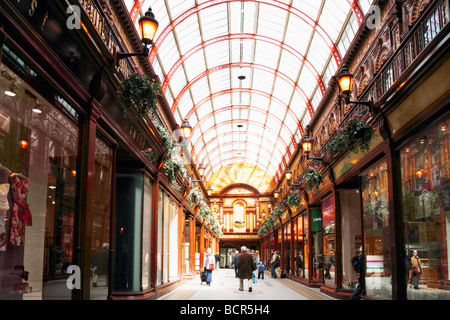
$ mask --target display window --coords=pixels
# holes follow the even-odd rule
[[[289,222],[284,228],[284,243],[283,241],[284,249],[284,268],[286,272],[286,273],[290,273],[291,261],[291,251],[290,253],[291,245],[290,247],[291,241],[291,225]]]
[[[111,223],[111,204],[113,157],[113,148],[100,138],[97,137],[95,145],[95,176],[93,190],[92,206],[93,210],[92,235],[92,250],[91,265],[92,271],[90,279],[91,279],[90,300],[102,299],[106,300],[109,286],[108,277],[110,270],[109,266],[110,242],[111,233],[110,229]]]
[[[190,267],[190,258],[189,260],[190,252],[190,219],[185,219],[184,226],[184,243],[183,264],[183,272],[184,274],[189,273],[191,272]],[[220,267],[224,267],[224,264],[225,258],[222,254],[222,251],[220,254]]]
[[[326,284],[335,285],[335,216],[334,197],[329,197],[322,202],[322,214],[323,236],[323,246],[324,268],[324,281]]]
[[[450,169],[449,150],[450,146],[449,131],[449,116],[429,130],[417,137],[400,151],[402,191],[403,234],[405,246],[405,271],[407,299],[450,299],[449,285],[450,281],[450,268],[449,264],[450,248],[450,240],[448,236],[450,232]]]
[[[343,289],[351,289],[358,284],[358,274],[355,272],[351,262],[353,258],[359,255],[362,250],[362,243],[363,239],[362,234],[360,195],[360,189],[339,190],[341,225],[341,241],[342,263],[342,281],[341,285]]]
[[[303,255],[304,261],[303,265],[304,269],[303,271],[305,279],[309,277],[309,269],[310,271],[309,264],[310,259],[309,240],[309,224],[307,216],[307,214],[303,214],[303,237],[302,235],[303,242]]]
[[[161,285],[162,283],[162,260],[163,254],[162,256],[163,240],[163,203],[164,193],[159,187],[158,198],[158,205],[157,228],[157,254],[156,252],[157,260],[156,258],[157,262],[156,264],[157,268],[156,275],[157,273],[156,285]]]
[[[55,299],[72,299],[72,289],[67,286],[68,268],[73,262],[73,241],[75,222],[75,210],[77,183],[76,174],[79,145],[79,131],[76,113],[63,99],[57,96],[50,102],[27,84],[3,62],[1,66],[0,85],[0,273],[0,299],[22,299],[26,300]]]
[[[312,279],[316,281],[323,281],[323,266],[324,262],[323,251],[323,245],[322,222],[322,212],[320,208],[311,209],[311,230],[312,242],[311,246],[312,268]]]
[[[152,213],[153,195],[153,186],[151,180],[146,174],[144,177],[144,188],[143,195],[144,199],[143,204],[142,232],[142,279],[141,281],[143,290],[149,289],[152,285],[151,278],[151,270],[152,234],[152,223],[153,217]]]
[[[171,281],[175,280],[179,278],[179,271],[178,267],[179,263],[179,237],[178,233],[179,229],[178,227],[179,223],[179,205],[174,201],[170,201],[170,211],[169,232],[170,234],[168,246],[169,246],[169,280]]]
[[[303,232],[304,229],[303,224],[304,219],[304,215],[300,215],[294,222],[294,235],[295,239],[294,246],[294,254],[295,258],[294,260],[294,264],[296,271],[296,275],[303,278],[305,277],[305,272],[306,264],[305,262],[307,258],[305,256],[305,246],[304,242],[305,236]]]
[[[392,287],[391,278],[392,272],[391,255],[391,234],[389,226],[388,174],[387,169],[387,162],[384,159],[364,172],[361,177],[361,183],[363,218],[365,271],[365,287],[367,295],[379,299],[392,299]]]

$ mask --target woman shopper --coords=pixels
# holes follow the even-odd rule
[[[420,277],[422,273],[422,266],[420,258],[419,258],[417,250],[413,250],[413,255],[411,258],[412,269],[411,272],[411,285],[413,285],[415,289],[419,289]]]
[[[210,284],[212,281],[212,271],[214,270],[215,260],[214,256],[212,253],[212,252],[211,248],[208,248],[207,251],[204,261],[204,268],[207,286],[210,286]]]

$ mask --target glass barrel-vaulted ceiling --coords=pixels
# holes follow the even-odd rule
[[[224,0],[206,1],[184,0],[124,0],[135,24],[150,6],[159,24],[152,49],[149,57],[156,72],[163,81],[163,90],[179,125],[187,118],[193,129],[189,145],[194,164],[204,163],[206,181],[216,192],[233,183],[249,183],[261,192],[272,191],[282,174],[326,90],[327,83],[337,70],[365,14],[369,11],[371,0],[272,0],[248,1]]]

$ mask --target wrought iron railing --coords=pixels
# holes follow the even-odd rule
[[[102,11],[93,0],[78,0],[81,6],[90,20],[94,27],[97,31],[111,55],[115,55],[113,54],[117,47],[120,51],[123,49],[118,40],[107,18]],[[119,70],[125,78],[134,72],[133,67],[130,62],[126,59],[121,59],[119,66]]]
[[[365,91],[360,100],[367,101],[372,97],[375,103],[381,99],[398,79],[407,71],[421,54],[437,36],[447,25],[449,21],[449,0],[440,0],[431,10],[425,18],[421,19],[413,32],[404,40],[395,54],[381,70],[372,83]]]
[[[449,0],[442,0],[437,2],[427,15],[418,22],[418,25],[411,34],[406,37],[397,50],[371,82],[358,100],[364,101],[368,101],[372,98],[375,105],[385,95],[392,86],[413,64],[417,59],[444,28],[448,25],[449,19]],[[338,129],[344,127],[347,121],[352,118],[354,114],[362,115],[367,118],[369,113],[369,108],[363,105],[357,104],[341,119],[339,124],[334,131],[329,136],[327,140],[314,155],[325,155],[325,159],[331,156],[328,152],[326,146],[336,136]],[[311,165],[319,165],[319,161],[312,161]]]

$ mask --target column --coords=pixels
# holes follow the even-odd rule
[[[201,225],[200,230],[199,251],[200,255],[200,273],[203,267],[205,250],[204,245],[204,227],[205,226]]]
[[[159,184],[157,179],[153,184],[152,203],[152,211],[153,215],[152,219],[152,237],[151,244],[152,248],[151,261],[151,287],[155,287],[157,283],[157,263],[158,241],[158,218],[159,214],[164,214],[158,211],[159,193]]]
[[[193,274],[195,270],[195,244],[196,240],[195,229],[196,231],[195,224],[195,218],[191,215],[189,215],[189,226],[190,230],[189,235],[190,233],[189,248],[189,274]]]
[[[185,239],[185,216],[184,211],[182,206],[180,205],[178,208],[178,261],[178,277],[182,278],[181,277],[183,273],[184,259],[183,260],[184,255]]]
[[[94,100],[90,107],[90,114],[86,116],[80,116],[81,130],[81,144],[80,159],[78,164],[77,173],[80,182],[78,186],[79,199],[74,234],[74,264],[80,266],[81,270],[81,289],[73,289],[72,299],[90,299],[90,274],[92,230],[92,213],[92,197],[95,175],[95,146],[97,126],[97,122],[100,117],[101,113],[100,105]]]

